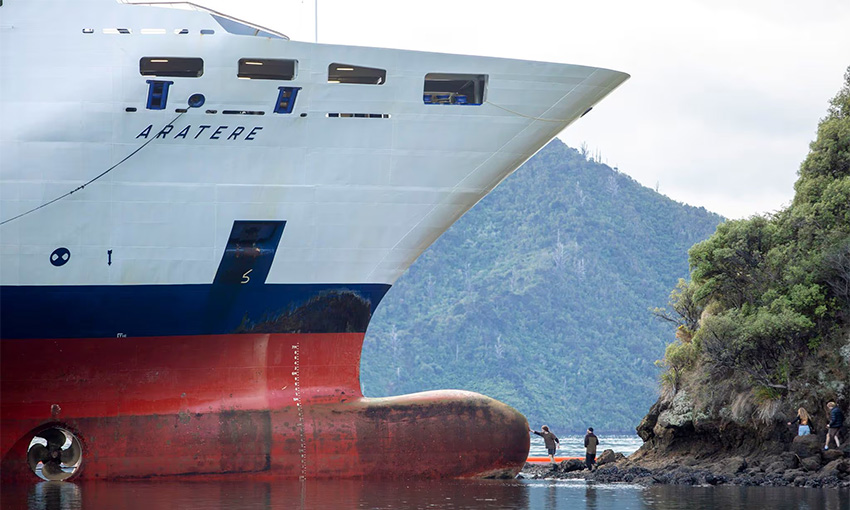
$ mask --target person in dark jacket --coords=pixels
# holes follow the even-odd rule
[[[830,421],[827,428],[828,432],[826,438],[826,442],[823,450],[828,450],[831,439],[834,439],[836,446],[840,448],[839,434],[844,422],[844,415],[835,402],[829,402],[827,405],[830,415]]]
[[[544,442],[552,464],[556,466],[554,455],[556,451],[556,442],[559,446],[559,440],[557,436],[549,430],[548,426],[543,425],[540,432],[529,429],[529,431],[539,436],[543,437]]]
[[[586,459],[585,463],[588,470],[595,471],[597,447],[599,443],[598,437],[594,433],[594,428],[589,427],[584,438],[584,445],[586,449]]]

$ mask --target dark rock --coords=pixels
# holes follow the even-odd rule
[[[823,463],[827,464],[835,460],[844,458],[844,453],[842,450],[834,449],[823,451],[822,455]]]
[[[625,458],[625,456],[621,453],[616,453],[610,449],[606,449],[597,458],[597,464],[600,466],[606,464],[613,463]]]
[[[747,468],[747,464],[746,460],[742,457],[730,457],[718,463],[719,471],[722,473],[727,473],[736,474],[741,472]]]
[[[809,435],[805,436],[795,436],[791,445],[791,452],[797,454],[800,458],[809,457],[821,451],[822,449],[822,441],[815,435]]]
[[[801,459],[800,463],[802,468],[810,472],[818,471],[821,466],[821,458],[819,454],[814,456],[806,457]]]
[[[648,469],[638,466],[628,468],[627,472],[635,477],[648,477],[652,475],[652,472]]]
[[[615,458],[613,450],[609,449],[605,449],[602,453],[597,456],[596,461],[599,466],[613,462]]]
[[[778,455],[770,455],[772,456],[767,456],[761,459],[754,460],[748,463],[748,467],[761,467],[765,469],[772,464],[777,462],[781,462],[781,457]]]
[[[581,460],[575,459],[571,459],[560,462],[560,471],[565,472],[570,472],[582,470],[586,468],[585,464]]]
[[[823,481],[824,480],[831,477],[837,477],[841,472],[839,466],[844,462],[843,459],[838,459],[830,462],[819,471],[817,475],[817,478]]]
[[[662,400],[658,399],[654,405],[653,404],[648,412],[636,429],[639,436],[645,442],[653,438],[654,436],[653,430],[657,422],[658,417],[662,410]]]
[[[780,460],[772,463],[764,471],[771,474],[781,473],[779,474],[786,472],[786,466],[784,462]]]
[[[800,458],[792,452],[785,452],[779,455],[779,456],[784,465],[786,469],[796,469],[799,465]]]
[[[789,482],[793,482],[799,477],[805,476],[805,473],[803,471],[796,469],[791,469],[784,472],[782,476],[783,479]]]
[[[715,476],[714,474],[710,473],[709,473],[705,475],[704,480],[706,484],[713,485],[717,485],[723,483],[723,481],[722,477]]]

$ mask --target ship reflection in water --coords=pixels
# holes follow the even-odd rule
[[[464,480],[375,482],[371,481],[277,481],[269,482],[247,481],[157,481],[68,483],[64,482],[45,482],[32,486],[3,486],[2,505],[4,509],[144,509],[240,510],[263,509],[446,509],[623,510],[708,510],[717,508],[759,510],[850,509],[850,494],[846,491],[819,489],[743,487],[698,487],[664,486],[644,488],[632,485],[587,483],[579,480],[468,481]]]

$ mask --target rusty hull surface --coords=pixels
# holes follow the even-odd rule
[[[72,431],[83,444],[82,464],[72,479],[114,479],[189,476],[208,478],[236,477],[309,479],[314,478],[396,478],[513,477],[521,469],[529,452],[528,423],[518,411],[491,398],[471,392],[448,390],[385,398],[364,398],[359,389],[359,364],[363,333],[243,334],[205,336],[108,339],[3,340],[0,415],[1,481],[38,482],[26,461],[27,448],[36,432],[56,426]]]

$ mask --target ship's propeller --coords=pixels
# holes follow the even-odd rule
[[[64,480],[73,474],[81,459],[82,449],[80,443],[74,435],[62,429],[50,428],[35,435],[34,440],[41,439],[46,442],[46,446],[39,441],[32,444],[27,453],[27,461],[30,468],[37,473],[38,464],[42,462],[41,475],[49,481]]]

